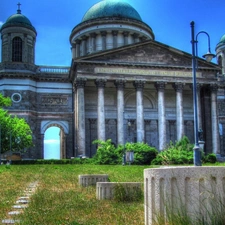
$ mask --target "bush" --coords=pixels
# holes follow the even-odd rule
[[[133,164],[138,165],[147,165],[151,164],[151,161],[156,158],[156,157],[158,153],[159,152],[155,149],[157,148],[152,147],[145,143],[141,143],[140,142],[136,143],[126,143],[125,146],[126,151],[133,151],[134,153],[134,160]]]
[[[98,148],[96,153],[93,158],[93,162],[96,164],[106,164],[111,165],[118,164],[120,156],[116,150],[115,146],[111,141],[111,139],[106,140],[108,141],[104,141],[96,140],[91,143],[96,144],[98,144]]]
[[[159,153],[156,158],[152,161],[151,165],[167,165],[186,164],[193,164],[193,151],[194,145],[190,143],[189,139],[185,136],[179,141],[175,143],[175,145],[171,142],[167,148]],[[216,155],[214,154],[209,154],[205,156],[203,152],[202,151],[201,158],[203,163],[207,163],[207,162],[211,163],[215,163],[216,161]]]

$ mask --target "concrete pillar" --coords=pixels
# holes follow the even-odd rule
[[[76,57],[80,57],[80,47],[81,41],[79,40],[77,40],[75,41],[76,45]]]
[[[85,135],[86,137],[85,130],[85,107],[84,88],[86,83],[86,79],[82,78],[78,78],[75,82],[76,90],[76,100],[75,100],[77,104],[76,105],[76,110],[77,118],[76,122],[75,129],[77,140],[77,155],[86,155],[85,148],[86,145],[85,140]]]
[[[75,59],[76,57],[76,44],[73,43],[71,49],[72,55],[72,59]]]
[[[86,55],[87,53],[87,36],[83,35],[85,36],[82,36],[82,56]]]
[[[136,90],[136,116],[137,134],[137,142],[144,142],[144,123],[144,114],[143,97],[143,90],[145,81],[139,80],[135,80],[133,84]]]
[[[128,45],[128,38],[129,32],[128,31],[124,31],[123,33],[124,39],[124,45]]]
[[[177,134],[177,140],[179,141],[184,135],[184,126],[183,109],[183,97],[182,93],[183,91],[184,83],[174,83],[173,86],[176,92],[176,116]]]
[[[95,52],[96,50],[96,38],[97,34],[95,33],[91,33],[90,35],[91,39],[90,48],[90,52]]]
[[[97,124],[98,136],[98,140],[106,141],[105,140],[105,118],[104,95],[104,89],[106,84],[106,80],[104,79],[97,79],[95,82],[96,85],[98,89],[98,107],[97,105],[98,113],[98,120]]]
[[[107,32],[105,31],[101,31],[102,43],[102,50],[106,50],[106,38]]]
[[[113,30],[112,32],[113,38],[113,48],[117,48],[117,44],[118,40],[117,39],[118,31],[117,30]]]
[[[218,88],[217,84],[212,84],[210,85],[211,93],[211,114],[212,132],[212,152],[216,154],[218,154],[220,153],[219,138],[219,127],[218,123],[217,108],[217,92]]]
[[[159,150],[162,151],[166,146],[166,122],[165,105],[165,98],[164,94],[165,86],[165,82],[158,82],[154,84],[158,92],[158,126],[159,144]]]
[[[117,144],[123,145],[125,144],[124,141],[125,140],[124,135],[125,135],[124,132],[124,93],[125,81],[123,80],[116,80],[115,83],[115,85],[117,89],[117,136],[118,142]]]

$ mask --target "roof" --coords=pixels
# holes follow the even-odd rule
[[[120,0],[102,0],[91,7],[85,14],[82,20],[82,22],[83,22],[94,19],[107,17],[116,17],[133,19],[135,20],[142,21],[142,20],[138,12],[129,4]]]

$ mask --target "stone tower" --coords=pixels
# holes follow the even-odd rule
[[[27,64],[34,64],[35,62],[35,43],[37,34],[35,29],[32,25],[29,19],[25,16],[21,14],[20,3],[18,3],[18,8],[17,13],[10,16],[1,28],[0,30],[2,41],[2,62],[22,63]]]
[[[218,65],[220,66],[222,70],[222,74],[225,74],[225,33],[221,38],[219,42],[216,47],[216,53]]]

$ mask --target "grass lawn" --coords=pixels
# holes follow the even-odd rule
[[[10,166],[0,165],[0,221],[9,217],[7,213],[14,210],[12,208],[18,198],[24,195],[24,191],[30,182],[38,181],[39,185],[28,206],[21,215],[17,215],[15,219],[21,219],[19,224],[34,225],[38,224],[43,225],[138,225],[144,225],[144,210],[143,199],[137,202],[117,202],[113,200],[96,200],[96,187],[80,187],[78,184],[78,174],[108,174],[111,182],[143,182],[143,170],[151,166],[116,166],[76,165],[12,165]]]

